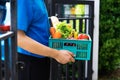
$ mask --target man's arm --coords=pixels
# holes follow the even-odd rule
[[[53,58],[55,59],[60,63],[65,64],[69,62],[74,62],[75,61],[73,57],[74,55],[70,52],[66,50],[59,50],[53,49],[41,44],[34,40],[25,35],[25,33],[23,31],[19,30],[18,31],[17,35],[18,39],[17,37],[18,42],[18,46],[19,46],[24,49],[30,52],[40,55]]]

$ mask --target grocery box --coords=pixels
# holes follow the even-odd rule
[[[68,50],[72,52],[73,54],[74,52],[75,57],[73,57],[77,60],[90,60],[91,52],[91,44],[92,42],[90,37],[89,40],[78,40],[64,39],[59,39],[51,38],[50,36],[49,41],[49,47],[59,50]]]

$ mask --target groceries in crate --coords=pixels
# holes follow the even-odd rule
[[[89,37],[87,34],[83,33],[79,33],[74,29],[73,29],[71,25],[65,22],[59,22],[58,25],[57,23],[55,27],[50,27],[50,31],[51,35],[52,38],[56,38],[69,39],[79,39],[77,40],[83,39],[87,39],[88,41]]]
[[[50,36],[49,41],[49,47],[60,50],[68,50],[72,52],[75,56],[73,57],[77,60],[90,60],[91,50],[91,39],[89,35],[84,33],[79,33],[72,27],[74,26],[72,26],[68,23],[59,21],[57,17],[53,16],[51,17],[52,27],[50,27],[51,38]],[[57,39],[54,39],[55,38]]]
[[[80,40],[83,39],[87,39],[88,41],[89,37],[87,34],[83,33],[79,33],[74,29],[73,28],[71,25],[71,24],[65,22],[59,21],[59,19],[55,16],[51,16],[52,27],[50,27],[50,31],[51,35],[52,38],[56,38],[69,39],[76,39]]]

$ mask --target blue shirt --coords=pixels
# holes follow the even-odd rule
[[[50,27],[48,17],[47,10],[45,5],[44,0],[18,0],[18,19],[17,17],[18,21],[17,26],[18,26],[18,30],[22,30],[24,31],[26,35],[40,43],[44,44],[44,45],[48,46],[48,40],[50,35],[49,33],[49,29]],[[19,47],[18,48],[18,52],[28,55],[38,57],[42,57],[44,56],[40,56],[27,51]]]

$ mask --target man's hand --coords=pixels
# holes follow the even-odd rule
[[[59,53],[53,58],[57,59],[55,60],[62,64],[65,64],[71,62],[75,62],[74,57],[73,59],[74,55],[74,54],[66,50],[59,50]]]

